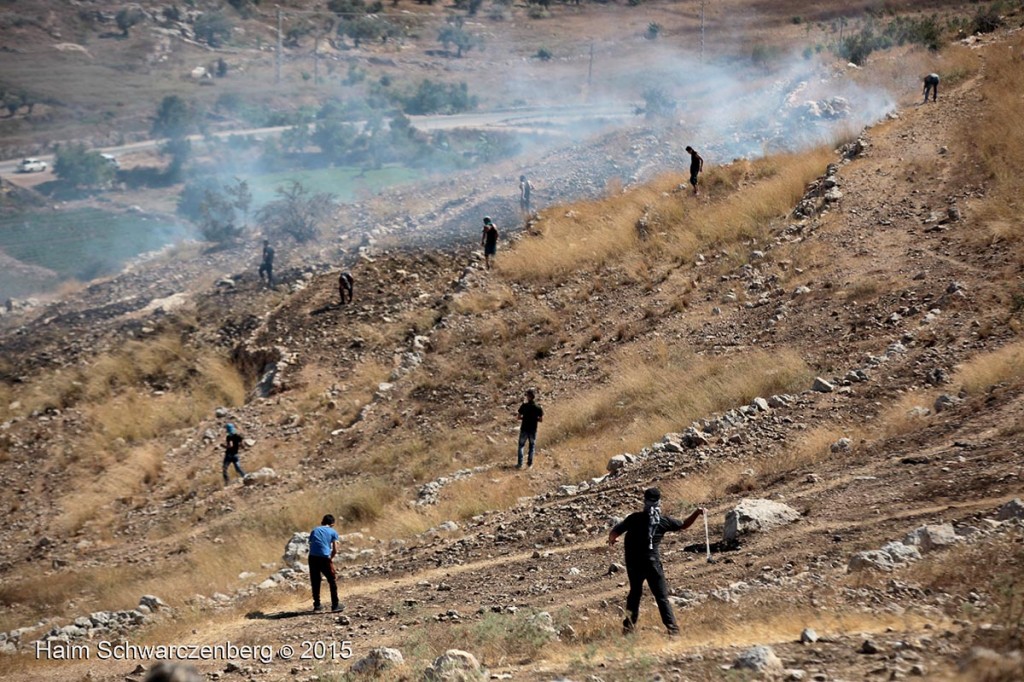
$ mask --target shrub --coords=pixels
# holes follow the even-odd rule
[[[469,95],[467,83],[447,84],[424,79],[417,87],[415,92],[404,99],[403,106],[405,113],[413,115],[419,115],[439,113],[448,114],[464,112],[475,108],[477,104],[477,97]]]
[[[980,7],[972,21],[971,28],[971,33],[990,33],[995,31],[1003,26],[1005,22],[998,12],[998,6],[994,4],[987,7]]]
[[[655,22],[649,23],[645,33],[645,37],[649,40],[653,40],[658,38],[662,29],[661,25]]]
[[[61,179],[76,187],[108,185],[115,177],[115,168],[97,152],[87,150],[84,144],[79,143],[59,147],[55,155],[54,172]]]
[[[550,61],[553,56],[551,52],[545,48],[540,48],[535,55],[535,59],[536,58],[542,61]]]
[[[212,47],[221,47],[230,36],[233,26],[225,15],[218,11],[205,12],[196,19],[194,26],[194,31],[197,39],[204,41]]]
[[[327,193],[310,193],[300,182],[292,182],[290,186],[277,188],[276,194],[279,198],[270,202],[258,211],[257,218],[265,227],[268,232],[288,235],[300,242],[306,242],[316,238],[320,226],[331,214],[335,206],[334,195]]]

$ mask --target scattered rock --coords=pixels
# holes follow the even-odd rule
[[[477,682],[487,679],[477,660],[471,653],[461,650],[451,649],[435,659],[432,664],[424,672],[424,682]]]
[[[812,386],[812,390],[817,392],[828,393],[833,392],[835,388],[833,384],[820,377],[816,377]]]
[[[404,665],[404,658],[400,650],[386,647],[378,647],[370,650],[367,655],[353,664],[350,669],[351,673],[359,675],[365,674],[370,675],[376,675],[388,670]]]
[[[997,517],[998,520],[1003,521],[1014,519],[1024,519],[1024,502],[1019,498],[1014,498],[1002,506],[999,510]]]
[[[733,668],[743,670],[751,670],[763,674],[776,675],[781,673],[783,669],[782,663],[771,647],[761,645],[753,647],[739,654],[733,663]]]

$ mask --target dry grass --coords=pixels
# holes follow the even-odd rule
[[[997,384],[1004,383],[1016,384],[1024,378],[1024,341],[1017,341],[1006,345],[991,352],[974,357],[959,369],[953,381],[969,394],[976,395],[983,393]]]
[[[89,524],[98,529],[101,535],[109,534],[112,529],[112,523],[117,514],[116,505],[130,506],[134,503],[144,504],[148,501],[142,493],[158,482],[163,466],[163,453],[157,446],[147,445],[126,451],[120,460],[105,468],[102,473],[90,480],[83,474],[76,489],[61,500],[62,513],[56,523],[64,535],[73,535]]]
[[[754,397],[789,391],[808,382],[811,374],[801,358],[791,351],[782,351],[771,355],[757,351],[736,356],[710,357],[692,354],[660,344],[646,358],[634,352],[612,363],[607,384],[588,391],[561,404],[545,424],[550,423],[543,436],[544,447],[573,446],[589,454],[567,457],[563,464],[571,469],[578,467],[587,475],[596,475],[603,471],[609,451],[606,444],[613,433],[617,441],[615,452],[641,447],[669,432],[683,430],[692,420],[751,402]]]
[[[782,451],[775,453],[765,452],[763,457],[755,461],[730,462],[714,466],[698,474],[664,483],[662,487],[666,497],[683,501],[686,506],[693,504],[706,504],[711,501],[719,500],[728,495],[738,495],[768,488],[778,479],[792,472],[828,459],[831,455],[830,446],[844,436],[850,437],[849,433],[826,427],[819,427],[801,435],[794,444],[782,446]]]
[[[831,150],[823,148],[806,153],[778,156],[709,169],[704,180],[705,199],[695,200],[675,190],[683,181],[683,176],[667,175],[652,183],[598,200],[580,202],[548,212],[541,223],[539,235],[521,240],[499,263],[498,270],[520,280],[539,282],[551,280],[575,271],[593,269],[640,256],[689,260],[701,248],[731,243],[742,238],[761,238],[772,220],[788,213],[811,179],[821,174],[832,157]],[[646,213],[648,220],[647,236],[642,238],[636,227],[638,219]]]
[[[973,144],[963,151],[980,159],[986,173],[990,190],[987,199],[979,209],[978,216],[983,222],[983,229],[978,231],[977,240],[990,243],[998,239],[1007,241],[1014,245],[1019,259],[1024,260],[1024,228],[1020,221],[1020,197],[1024,195],[1024,178],[1018,170],[1024,165],[1024,127],[1019,125],[1020,100],[1019,95],[1020,54],[1024,46],[1024,37],[1018,35],[1003,43],[999,43],[985,50],[985,68],[979,96],[985,103],[979,117],[966,123],[963,139]]]
[[[875,421],[877,426],[872,435],[881,440],[910,433],[918,430],[928,423],[934,402],[940,391],[936,390],[922,390],[907,392],[879,414]]]

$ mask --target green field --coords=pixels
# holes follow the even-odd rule
[[[243,178],[249,182],[254,199],[253,204],[258,207],[274,199],[277,187],[289,185],[293,181],[301,182],[306,189],[312,192],[328,192],[334,194],[339,202],[347,202],[355,200],[363,196],[375,194],[382,189],[418,180],[424,176],[424,171],[401,166],[386,166],[376,170],[366,170],[356,167],[344,167],[289,171],[248,176]]]
[[[182,223],[131,213],[115,213],[88,208],[68,211],[35,211],[0,217],[0,250],[19,261],[53,270],[63,279],[86,280],[118,271],[125,262],[142,253],[156,249],[187,236],[190,230]]]

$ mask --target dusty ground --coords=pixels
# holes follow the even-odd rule
[[[462,467],[483,466],[487,486],[511,489],[520,503],[471,516],[452,531],[414,535],[394,544],[354,538],[352,545],[376,551],[343,567],[344,616],[309,615],[306,588],[260,592],[219,605],[172,599],[180,616],[139,631],[132,638],[152,644],[246,642],[303,648],[306,641],[350,642],[356,660],[373,646],[397,646],[417,673],[437,650],[455,646],[475,652],[492,673],[519,679],[743,679],[723,669],[745,645],[771,644],[787,666],[824,680],[954,677],[971,645],[989,636],[1001,583],[984,569],[997,556],[1020,556],[1020,533],[986,526],[1003,502],[1021,496],[1022,396],[1019,384],[995,385],[948,410],[910,419],[905,412],[957,387],[928,384],[936,368],[951,376],[959,365],[1016,337],[1005,298],[1018,269],[1004,245],[972,246],[972,208],[985,196],[982,184],[963,181],[970,162],[956,141],[979,108],[974,78],[923,107],[907,97],[895,118],[866,130],[867,151],[838,170],[843,199],[826,214],[806,221],[780,220],[775,240],[738,247],[768,254],[745,269],[747,254],[709,255],[705,264],[667,264],[645,282],[625,271],[581,273],[553,287],[519,284],[512,271],[485,272],[468,248],[369,251],[355,259],[358,236],[333,248],[346,249],[357,284],[357,301],[347,308],[336,305],[335,274],[316,264],[281,268],[282,290],[267,295],[249,269],[228,289],[213,286],[218,275],[242,272],[245,257],[231,252],[145,269],[99,284],[4,331],[2,343],[8,367],[24,375],[76,362],[177,320],[144,312],[151,299],[192,291],[194,339],[232,349],[243,364],[281,347],[296,358],[282,374],[286,391],[232,411],[257,443],[248,457],[273,464],[282,477],[270,486],[220,488],[210,467],[217,450],[199,437],[216,419],[168,437],[164,476],[126,500],[111,500],[111,529],[94,545],[80,544],[98,529],[88,527],[53,549],[35,545],[64,510],[66,491],[90,479],[63,461],[53,431],[73,432],[82,417],[73,409],[22,419],[6,427],[1,500],[8,515],[0,557],[7,584],[31,570],[57,579],[78,567],[188,567],[189,546],[221,538],[230,552],[230,527],[326,478],[332,488],[373,483],[356,468],[373,464],[387,442],[406,469],[395,475],[404,497],[415,498],[417,484]],[[606,380],[602,360],[622,351],[646,358],[664,343],[685,343],[710,358],[754,349],[794,349],[820,377],[839,379],[835,393],[793,392],[794,400],[746,421],[720,442],[675,455],[652,456],[581,493],[559,494],[559,486],[581,482],[570,452],[546,461],[527,474],[512,470],[509,426],[522,384],[540,385],[547,410]],[[782,500],[804,514],[797,524],[749,538],[708,565],[698,528],[667,541],[664,548],[669,584],[694,606],[676,606],[685,630],[677,640],[664,638],[648,597],[638,637],[618,639],[625,578],[608,567],[620,557],[602,546],[610,520],[636,508],[640,491],[653,483],[675,493],[674,514],[697,502],[710,508],[711,534],[720,534],[725,510],[749,495]],[[847,562],[855,551],[878,548],[923,524],[943,522],[979,529],[978,539],[887,575],[847,574]],[[328,660],[245,662],[229,673],[224,659],[196,663],[212,679],[313,680],[345,671],[351,661],[329,653]],[[118,680],[131,676],[137,662],[41,662],[16,654],[7,679]],[[494,633],[531,610],[546,610],[577,633],[533,650],[519,642],[498,647]],[[850,450],[785,464],[807,433],[852,438]],[[557,336],[520,371],[495,367],[494,343],[522,344],[532,353]],[[461,314],[460,300],[507,285],[513,301],[483,313]],[[530,334],[478,338],[480,316],[532,330]],[[557,329],[531,326],[537,305],[575,314]],[[418,334],[433,342],[420,367],[402,365]],[[940,225],[932,216],[958,206],[964,220]],[[684,282],[691,290],[689,307],[669,307]],[[807,646],[794,643],[808,625],[824,639]],[[55,622],[68,623],[82,610],[65,603]],[[1001,580],[1021,571],[1011,563],[992,568]],[[767,282],[768,302],[746,308],[761,297],[752,282]],[[412,443],[442,443],[446,449],[423,454]],[[36,617],[27,603],[11,607],[16,618]],[[614,329],[628,321],[633,338],[615,338]],[[376,383],[390,378],[393,388],[374,399]],[[855,369],[865,369],[867,381],[842,381]],[[278,567],[255,565],[256,583]],[[601,458],[622,452],[620,443],[606,443]],[[430,381],[431,373],[458,379],[447,386]],[[867,638],[879,653],[858,653]],[[194,474],[184,486],[173,473]]]

